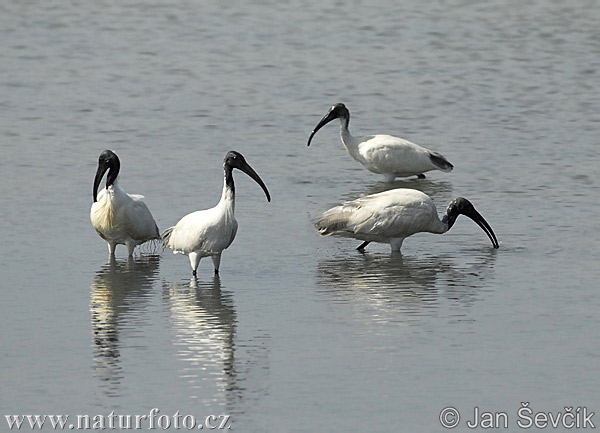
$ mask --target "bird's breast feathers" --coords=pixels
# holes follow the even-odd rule
[[[116,212],[114,202],[108,193],[103,189],[99,195],[98,200],[92,205],[90,217],[93,225],[98,232],[104,233],[115,227],[115,216]]]

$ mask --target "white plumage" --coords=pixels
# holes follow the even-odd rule
[[[343,103],[338,103],[331,107],[329,111],[321,120],[312,132],[308,142],[308,146],[316,132],[326,124],[338,118],[340,119],[341,131],[341,139],[348,153],[356,160],[372,172],[384,175],[387,181],[392,181],[397,177],[406,177],[414,175],[424,177],[423,173],[433,170],[448,172],[452,171],[453,166],[442,154],[430,150],[404,139],[388,135],[372,135],[360,137],[355,137],[350,134],[349,129],[350,113]]]
[[[175,254],[184,254],[189,256],[192,268],[195,273],[201,258],[211,256],[215,270],[218,273],[222,251],[230,246],[234,239],[237,232],[238,224],[234,216],[234,194],[225,187],[221,199],[215,207],[205,210],[197,211],[184,216],[175,226],[168,229],[163,234],[167,247],[171,248]]]
[[[160,239],[160,233],[153,216],[144,202],[142,195],[128,194],[119,186],[117,177],[120,169],[120,162],[116,154],[109,150],[105,150],[99,157],[98,169],[95,177],[93,194],[94,202],[91,207],[90,218],[93,226],[97,232],[108,244],[109,254],[114,255],[117,244],[123,244],[127,246],[129,256],[133,255],[134,247],[154,239]],[[98,187],[105,172],[108,171],[106,187],[97,193]]]
[[[435,205],[429,196],[417,190],[399,188],[367,196],[344,203],[325,212],[315,224],[320,234],[354,238],[365,241],[358,249],[362,250],[370,242],[390,243],[393,251],[400,251],[404,239],[416,233],[425,232],[442,234],[449,230],[454,223],[458,215],[463,214],[474,220],[487,234],[495,248],[499,247],[496,238],[490,226],[476,210],[470,202],[463,198],[457,198],[449,204],[446,214],[440,221]]]
[[[172,249],[174,253],[188,255],[194,276],[201,258],[211,256],[216,274],[219,270],[222,251],[228,248],[236,236],[238,225],[234,215],[235,201],[235,188],[232,173],[233,168],[237,168],[245,172],[257,182],[263,189],[269,202],[270,198],[268,190],[258,175],[247,163],[241,154],[231,151],[226,156],[224,162],[225,179],[221,198],[218,204],[212,208],[191,213],[185,216],[174,226],[166,230],[162,236],[166,246]]]

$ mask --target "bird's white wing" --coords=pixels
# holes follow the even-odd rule
[[[158,227],[150,211],[147,206],[142,200],[143,196],[130,194],[131,201],[122,208],[123,213],[127,216],[123,220],[124,227],[133,239],[142,240],[156,239],[160,238]]]
[[[320,233],[324,235],[331,235],[348,236],[366,240],[387,239],[395,237],[402,238],[427,229],[432,221],[432,215],[436,215],[435,206],[429,197],[419,191],[398,189],[368,196],[342,204],[325,212],[316,224]]]
[[[378,135],[369,137],[359,145],[359,152],[372,167],[372,171],[383,173],[412,174],[430,170],[434,167],[429,156],[428,150],[416,144],[398,137],[386,135]]]

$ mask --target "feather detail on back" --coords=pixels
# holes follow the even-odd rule
[[[420,231],[426,231],[437,217],[435,206],[429,197],[420,191],[401,189],[397,189],[363,197],[352,201],[346,202],[325,212],[315,224],[320,234],[340,236],[373,241],[381,241],[391,238],[403,238]]]
[[[328,210],[319,219],[315,224],[318,231],[321,235],[330,235],[335,232],[343,230],[347,227],[351,217],[356,210],[361,207],[355,202],[346,202],[346,203]]]

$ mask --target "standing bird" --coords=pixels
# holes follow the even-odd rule
[[[311,141],[316,132],[329,122],[339,118],[341,129],[340,133],[342,142],[351,156],[372,172],[384,175],[387,182],[392,182],[397,177],[405,177],[416,175],[420,178],[425,178],[424,172],[432,170],[439,170],[447,172],[453,171],[453,166],[444,156],[437,152],[431,151],[407,140],[389,135],[372,135],[361,137],[353,137],[348,130],[350,117],[349,111],[343,103],[337,103],[331,107],[328,112],[315,127],[310,136],[306,146],[310,146]]]
[[[109,254],[114,257],[116,245],[123,244],[127,246],[129,256],[133,255],[135,247],[148,241],[160,238],[159,230],[153,217],[147,206],[142,200],[144,196],[140,195],[128,194],[118,186],[118,176],[120,169],[120,161],[116,154],[110,150],[105,150],[100,154],[93,187],[93,203],[91,207],[90,218],[93,226],[97,232],[108,244]],[[103,177],[108,170],[106,186],[97,194],[98,188]]]
[[[206,210],[196,211],[185,216],[173,227],[168,228],[162,235],[165,245],[172,249],[174,253],[188,254],[194,277],[201,258],[211,256],[213,261],[215,274],[218,275],[222,251],[228,248],[234,240],[237,230],[238,224],[234,216],[235,198],[235,187],[232,172],[234,167],[246,173],[259,184],[264,191],[269,202],[271,201],[270,195],[264,183],[257,173],[253,170],[240,153],[231,150],[224,158],[224,184],[220,201],[215,207]]]
[[[460,197],[450,202],[441,222],[438,217],[435,205],[429,196],[417,190],[399,188],[367,196],[344,203],[325,212],[315,224],[320,234],[354,238],[365,241],[357,249],[362,252],[370,242],[391,243],[392,252],[400,250],[404,239],[416,233],[423,232],[442,234],[448,231],[453,225],[459,215],[464,215],[472,219],[485,231],[495,248],[499,247],[496,237],[491,227],[467,199]]]

